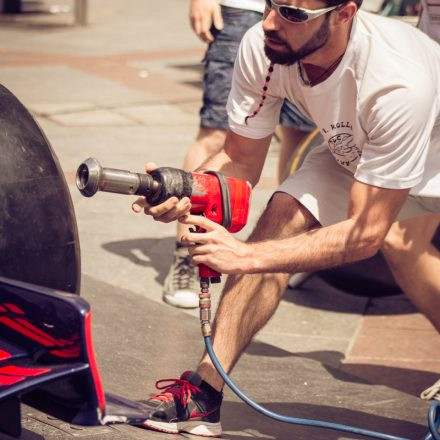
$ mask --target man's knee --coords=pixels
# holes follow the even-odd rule
[[[411,255],[418,254],[427,250],[431,244],[432,237],[439,223],[440,218],[436,214],[427,216],[415,218],[393,223],[382,244],[382,252],[386,258],[409,258]]]
[[[282,238],[306,231],[319,224],[315,218],[301,203],[291,196],[286,193],[278,192],[273,195],[266,208],[259,220],[253,234],[250,239],[252,241],[264,239]]]
[[[218,153],[222,148],[225,142],[226,135],[226,131],[221,129],[216,129],[205,127],[199,127],[199,131],[196,138],[196,142],[198,143],[199,147],[203,149],[205,153],[205,155],[209,157]]]
[[[407,238],[405,228],[401,224],[396,222],[392,225],[385,238],[382,244],[381,250],[385,257],[390,257],[399,255],[401,253],[409,250],[409,242]]]
[[[432,247],[431,241],[439,222],[439,216],[435,215],[414,218],[393,223],[382,245],[382,253],[390,265],[396,267],[400,264],[411,264],[411,261],[415,261],[418,257],[426,252],[430,252]]]

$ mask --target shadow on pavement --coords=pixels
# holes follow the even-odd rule
[[[255,341],[246,349],[246,354],[261,357],[284,358],[289,357],[307,359],[315,361],[322,365],[329,374],[335,379],[342,382],[377,385],[382,385],[416,397],[420,395],[421,391],[427,388],[438,379],[438,373],[410,369],[369,364],[342,363],[345,357],[342,353],[335,351],[316,351],[303,353],[299,352],[293,353],[262,342]]]
[[[18,438],[21,440],[45,440],[44,436],[35,433],[31,431],[26,429],[22,429],[22,433],[20,437]],[[12,437],[8,435],[0,433],[0,440],[17,440],[17,438],[16,437]]]
[[[168,67],[185,72],[196,72],[200,74],[200,80],[189,80],[179,81],[183,84],[202,90],[203,88],[203,81],[202,81],[204,69],[204,66],[202,62],[195,64],[169,64]]]
[[[369,313],[372,306],[379,306],[380,312],[376,314],[402,314],[415,313],[416,309],[404,295],[379,296],[369,297],[362,295],[357,295],[344,292],[332,286],[325,281],[317,274],[313,274],[298,287],[294,289],[288,289],[283,298],[286,301],[302,306],[328,311],[335,311],[343,313],[363,313],[368,309]]]
[[[390,306],[380,308],[380,314],[397,314],[412,313],[416,311],[414,307],[403,295],[375,298],[371,298],[350,294],[333,287],[316,274],[312,274],[309,278],[302,283],[300,287],[293,289],[287,289],[284,300],[303,306],[330,311],[336,311],[344,313],[362,313],[373,304],[389,304]],[[159,284],[163,283],[172,259],[175,237],[155,238],[142,238],[104,243],[102,247],[107,251],[120,256],[139,266],[152,267],[157,273],[155,279]]]
[[[288,440],[286,439],[305,440],[318,439],[335,440],[343,438],[358,439],[365,439],[366,437],[333,430],[304,426],[294,425],[278,422],[257,413],[252,409],[242,403],[232,402],[224,402],[222,409],[222,424],[224,432],[222,438],[233,440],[252,438]],[[351,409],[320,405],[315,405],[300,403],[283,403],[262,403],[267,409],[281,414],[299,418],[322,420],[334,423],[344,424],[412,439],[421,438],[427,433],[427,427],[403,420],[389,418]]]
[[[146,267],[151,267],[156,271],[157,275],[155,279],[158,283],[163,284],[171,263],[172,263],[172,254],[174,250],[175,237],[167,237],[156,239],[142,238],[130,240],[126,240],[106,243],[101,246],[107,251],[113,253],[127,259],[136,265]],[[169,260],[168,264],[164,264],[164,259]]]

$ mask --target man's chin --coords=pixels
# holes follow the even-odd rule
[[[287,51],[284,52],[280,50],[277,50],[273,49],[266,44],[264,46],[264,50],[265,54],[270,61],[275,64],[286,65],[291,65],[298,61],[298,59],[291,53]]]

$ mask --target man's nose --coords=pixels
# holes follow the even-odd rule
[[[268,12],[267,8],[263,17],[263,29],[266,31],[275,31],[279,29],[279,21],[280,17],[279,17],[277,12],[273,9],[269,10]]]

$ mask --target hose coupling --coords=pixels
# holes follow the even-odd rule
[[[211,318],[211,296],[209,290],[209,278],[201,278],[200,283],[201,290],[199,294],[199,312],[200,316],[201,328],[203,336],[211,336],[211,326],[210,322]]]
[[[211,336],[211,325],[209,321],[202,321],[201,325],[201,329],[203,337],[210,336]]]

